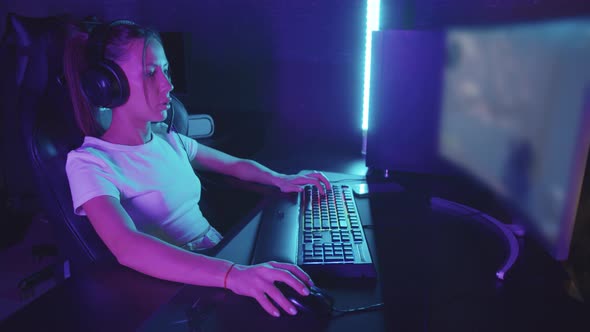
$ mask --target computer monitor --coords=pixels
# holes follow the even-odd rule
[[[426,174],[446,174],[448,171],[441,162],[437,154],[440,98],[444,52],[445,48],[443,30],[384,30],[374,32],[372,46],[370,107],[366,146],[366,165],[371,173],[383,173],[406,172]]]
[[[488,188],[519,217],[518,222],[557,260],[567,260],[587,157],[590,134],[590,19],[575,19],[472,28],[456,27],[446,30],[446,59],[444,71],[440,125],[439,152],[442,158],[450,162],[463,172]]]

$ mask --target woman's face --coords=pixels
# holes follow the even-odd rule
[[[130,112],[132,120],[144,123],[147,122],[156,122],[163,121],[167,116],[167,111],[170,107],[170,93],[173,88],[168,75],[168,62],[163,47],[158,41],[154,40],[149,41],[145,51],[145,62],[143,57],[144,43],[144,39],[139,40],[134,40],[129,46],[129,57],[119,62],[119,64],[127,76],[130,90],[130,95],[128,100],[122,107],[124,112]]]

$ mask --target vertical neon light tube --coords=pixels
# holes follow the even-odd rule
[[[372,37],[372,31],[379,31],[380,4],[380,0],[367,0],[367,19],[366,32],[365,55],[364,80],[363,95],[362,129],[363,131],[363,142],[362,153],[366,153],[366,135],[368,128],[369,102],[370,92],[371,59]]]

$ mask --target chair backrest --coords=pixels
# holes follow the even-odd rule
[[[2,244],[13,244],[22,238],[34,215],[40,211],[40,203],[36,194],[36,188],[26,148],[27,140],[20,125],[23,121],[25,114],[21,109],[34,107],[44,93],[49,75],[48,61],[59,61],[54,54],[45,54],[48,50],[47,45],[55,36],[61,34],[57,24],[58,18],[52,17],[40,19],[32,19],[9,14],[6,20],[5,32],[0,42],[0,61],[3,65],[3,73],[0,77],[0,112],[2,128],[1,132],[0,151],[2,158],[0,169],[2,176],[2,201],[0,205],[0,212],[3,216],[2,221]]]
[[[60,255],[69,261],[73,273],[98,260],[114,260],[113,256],[96,233],[87,218],[78,216],[73,213],[72,200],[65,170],[65,165],[68,152],[80,146],[83,140],[83,135],[76,125],[66,86],[63,82],[63,69],[62,62],[65,39],[67,35],[68,20],[57,18],[34,19],[11,14],[8,18],[9,25],[3,43],[10,42],[10,61],[17,64],[25,63],[18,70],[17,79],[2,85],[2,95],[6,96],[5,90],[14,93],[15,99],[9,103],[4,103],[2,112],[9,114],[15,119],[9,123],[4,122],[5,127],[11,127],[22,140],[21,144],[11,147],[10,158],[4,158],[11,163],[6,169],[8,175],[17,174],[34,180],[27,190],[38,197],[45,215],[53,225]],[[174,110],[173,120],[176,131],[186,135],[188,130],[188,114],[181,101],[173,96],[172,106]],[[12,64],[3,62],[10,69]],[[169,117],[166,121],[170,121],[171,111]],[[20,158],[13,158],[18,154]]]

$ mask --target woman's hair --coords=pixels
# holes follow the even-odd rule
[[[83,92],[81,82],[81,76],[89,67],[86,50],[89,34],[74,28],[66,44],[64,54],[64,70],[70,96],[77,124],[81,131],[87,136],[99,137],[104,133],[105,129],[97,120],[97,108],[90,103]],[[127,52],[132,41],[140,39],[144,41],[143,53],[142,57],[145,62],[145,54],[148,43],[155,40],[161,44],[161,39],[159,35],[156,31],[134,24],[128,23],[112,25],[108,30],[103,41],[104,49],[104,53],[103,58],[115,61],[124,59],[128,56]]]

